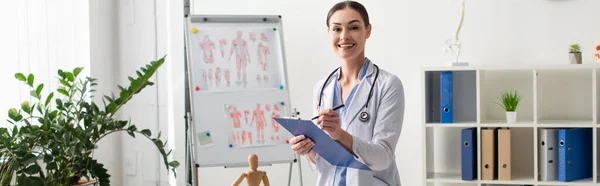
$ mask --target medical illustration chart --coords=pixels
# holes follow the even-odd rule
[[[271,145],[284,144],[289,137],[285,130],[282,131],[279,124],[272,118],[275,118],[287,115],[286,110],[280,102],[266,102],[264,103],[224,104],[224,114],[227,122],[224,124],[228,125],[229,131],[229,145],[234,148],[239,147],[246,147],[267,146]]]
[[[192,28],[190,36],[190,54],[192,57],[192,66],[198,74],[193,75],[195,81],[196,91],[228,91],[244,89],[281,88],[284,77],[281,70],[282,60],[279,36],[277,29],[270,27],[229,27]]]

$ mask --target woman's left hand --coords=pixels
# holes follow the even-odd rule
[[[331,109],[327,109],[325,110],[321,110],[319,113],[319,117],[317,120],[317,125],[334,140],[339,140],[345,131],[341,130],[340,123],[339,114],[335,111]]]

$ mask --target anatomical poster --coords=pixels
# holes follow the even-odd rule
[[[224,105],[224,112],[225,116],[229,130],[229,143],[230,147],[247,147],[266,146],[286,143],[288,137],[286,131],[274,120],[271,118],[276,117],[288,116],[284,107],[280,102],[268,102],[264,103],[248,103],[228,104]]]
[[[246,26],[232,27],[233,26],[223,27],[214,26],[205,28],[197,27],[192,27],[190,31],[190,55],[191,55],[194,81],[195,85],[192,85],[196,91],[226,91],[256,89],[271,88],[281,88],[282,84],[282,61],[280,45],[279,32],[276,28],[270,27],[250,27]]]

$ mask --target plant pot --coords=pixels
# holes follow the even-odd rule
[[[506,114],[506,119],[507,123],[516,123],[517,116],[517,112],[515,111],[507,111]]]
[[[582,54],[580,53],[569,53],[570,59],[571,64],[582,64]]]

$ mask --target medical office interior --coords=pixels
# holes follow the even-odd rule
[[[270,185],[315,185],[318,174],[309,168],[306,158],[294,155],[287,143],[291,136],[287,130],[272,121],[272,117],[313,118],[313,86],[340,65],[339,59],[332,51],[326,25],[327,12],[338,0],[66,0],[2,0],[0,4],[0,54],[3,60],[0,75],[2,83],[0,135],[0,180],[33,186],[53,175],[60,179],[77,179],[78,184],[93,184],[109,180],[111,185],[143,186],[150,185],[230,185],[244,172],[249,171],[247,157],[258,153],[259,170],[266,171]],[[402,186],[427,185],[477,186],[488,185],[600,185],[599,127],[600,123],[600,46],[599,0],[505,0],[487,1],[465,0],[359,0],[369,12],[372,32],[366,43],[365,54],[374,64],[399,77],[404,87],[405,113],[395,155]],[[262,121],[268,132],[246,134],[260,140],[253,144],[228,129],[238,121],[245,124],[260,120],[259,113],[267,117]],[[249,49],[246,69],[236,69],[233,43],[246,43]],[[246,28],[227,22],[232,21],[255,21]],[[80,102],[94,102],[100,110],[94,111],[94,107]],[[68,170],[67,162],[82,165]],[[219,69],[218,60],[231,62]],[[214,37],[198,37],[203,33],[212,33]],[[64,127],[77,122],[81,127]],[[67,177],[60,171],[73,171]],[[36,128],[43,124],[51,128]],[[201,56],[209,51],[208,59]]]

